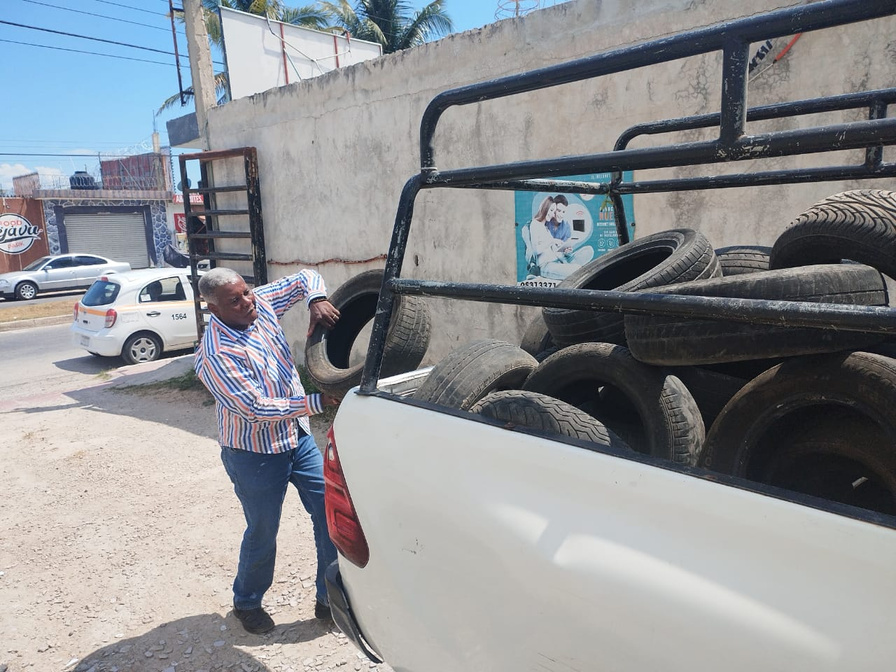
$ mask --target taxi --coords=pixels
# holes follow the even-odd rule
[[[120,357],[128,364],[155,361],[164,352],[193,348],[198,339],[194,295],[190,279],[190,269],[168,268],[138,270],[104,276],[96,280],[74,307],[73,320],[70,329],[73,344],[99,356]]]

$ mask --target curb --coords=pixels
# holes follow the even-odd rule
[[[52,317],[35,318],[20,320],[15,320],[7,322],[0,322],[0,332],[29,328],[62,324],[69,323],[73,320],[71,314]]]
[[[103,384],[113,387],[134,387],[161,382],[183,375],[193,370],[194,360],[194,352],[184,355],[159,359],[152,362],[123,366],[109,372],[113,378]]]

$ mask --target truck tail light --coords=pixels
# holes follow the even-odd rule
[[[78,320],[79,312],[79,302],[74,303],[73,312],[73,321],[77,321]]]
[[[105,314],[105,319],[104,328],[111,328],[115,323],[117,319],[117,312],[113,309],[108,309]]]
[[[331,540],[344,557],[359,567],[364,568],[369,560],[369,548],[350,496],[336,447],[332,426],[327,433],[327,444],[324,456],[325,502],[327,525]]]

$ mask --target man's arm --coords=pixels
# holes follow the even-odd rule
[[[540,264],[544,264],[558,259],[559,255],[558,251],[560,243],[551,234],[544,225],[534,220],[530,226],[530,234],[533,247],[537,254]]]
[[[310,269],[306,269],[255,289],[255,294],[263,298],[270,303],[278,319],[293,306],[304,298],[309,304],[319,298],[325,299],[327,295],[324,282],[320,274]]]
[[[296,417],[313,415],[322,412],[324,406],[338,403],[336,399],[328,395],[318,394],[289,397],[270,397],[265,395],[263,390],[249,368],[245,366],[240,358],[228,353],[217,353],[211,356],[203,357],[202,365],[197,367],[197,374],[207,388],[219,403],[231,412],[251,422],[273,422]]]

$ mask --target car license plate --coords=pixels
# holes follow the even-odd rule
[[[90,338],[84,335],[80,336],[80,343],[82,347],[88,347],[90,343]]]

